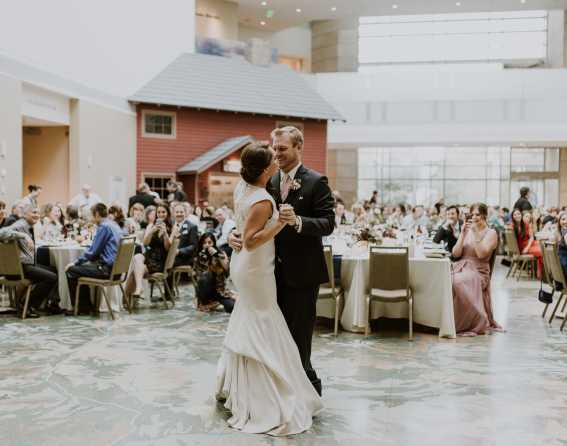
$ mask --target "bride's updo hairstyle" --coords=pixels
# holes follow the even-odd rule
[[[269,150],[269,144],[262,142],[252,142],[245,146],[241,155],[241,162],[242,166],[240,172],[241,176],[247,183],[252,184],[256,183],[259,178],[270,165],[272,163],[274,154],[273,151]]]

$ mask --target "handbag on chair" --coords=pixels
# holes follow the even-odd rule
[[[541,280],[540,283],[540,289],[538,293],[538,300],[543,303],[546,304],[551,304],[553,301],[553,294],[555,290],[554,289],[551,293],[543,289],[543,280]]]

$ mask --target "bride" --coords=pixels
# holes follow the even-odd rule
[[[243,250],[233,253],[230,267],[232,281],[240,294],[228,325],[223,351],[218,366],[217,400],[225,400],[225,407],[233,413],[228,423],[231,427],[249,433],[263,433],[276,436],[283,436],[303,432],[312,426],[312,417],[322,409],[322,403],[304,371],[298,350],[277,303],[275,272],[275,249],[274,238],[285,225],[279,218],[275,202],[266,189],[267,182],[279,170],[274,151],[267,145],[260,143],[250,143],[242,152],[241,180],[234,192],[235,209],[237,230],[243,235]]]

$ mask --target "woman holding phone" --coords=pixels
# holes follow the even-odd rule
[[[495,230],[488,227],[487,223],[488,209],[484,203],[477,203],[472,205],[462,230],[452,252],[453,256],[460,259],[453,266],[453,295],[456,331],[462,336],[474,336],[502,328],[494,320],[492,312],[490,282],[491,273],[490,268],[490,259],[498,243],[498,236]]]
[[[161,204],[157,206],[155,213],[155,222],[150,217],[148,220],[148,225],[145,230],[143,242],[145,249],[144,254],[136,254],[134,257],[133,267],[128,276],[126,283],[125,293],[136,298],[140,298],[143,294],[143,281],[144,275],[163,271],[168,251],[171,244],[171,236],[172,228],[170,208],[166,204]]]

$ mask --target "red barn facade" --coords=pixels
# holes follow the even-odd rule
[[[254,66],[245,61],[226,59],[221,57],[187,54],[180,57],[131,99],[137,106],[137,180],[148,182],[155,191],[162,192],[168,179],[176,178],[182,182],[191,202],[209,201],[215,206],[227,201],[238,178],[238,166],[241,147],[229,147],[227,151],[212,151],[221,157],[207,159],[207,153],[231,139],[245,135],[258,140],[268,140],[272,129],[286,125],[295,125],[304,132],[305,141],[303,161],[306,166],[324,173],[326,169],[327,120],[341,118],[297,73],[282,67],[271,68]],[[200,168],[191,174],[180,174],[180,169],[197,159],[203,160]]]

